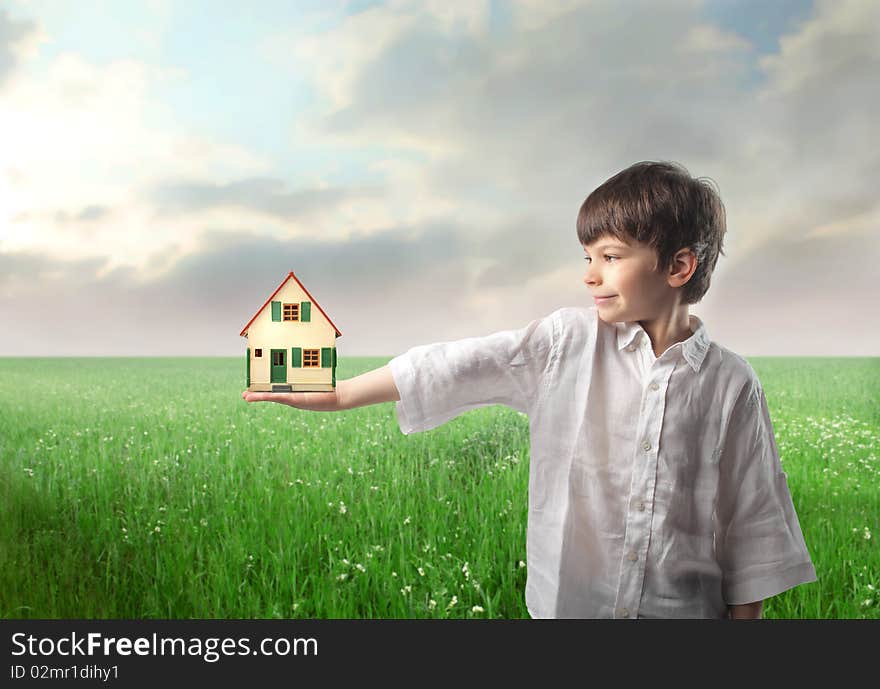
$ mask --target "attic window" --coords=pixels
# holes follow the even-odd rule
[[[255,348],[255,358],[259,358],[262,357],[262,350],[261,348],[257,348],[256,350]]]
[[[283,306],[283,321],[300,321],[299,311],[300,303],[284,303]]]
[[[320,349],[303,349],[303,368],[308,367],[320,367]]]

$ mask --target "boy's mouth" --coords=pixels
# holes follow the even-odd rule
[[[608,295],[610,296],[599,297],[601,296],[596,296],[594,297],[596,304],[604,303],[605,302],[615,297],[617,295]]]

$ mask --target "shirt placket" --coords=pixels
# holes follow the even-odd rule
[[[617,594],[614,614],[615,618],[637,618],[644,584],[646,561],[649,545],[653,512],[659,442],[665,408],[665,401],[669,378],[675,366],[674,357],[670,356],[655,360],[648,350],[650,344],[645,336],[640,347],[632,346],[626,348],[635,355],[642,357],[643,387],[637,430],[623,550],[619,573]]]

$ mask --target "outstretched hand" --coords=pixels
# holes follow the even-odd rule
[[[325,392],[294,392],[290,393],[270,392],[255,392],[244,390],[241,397],[248,402],[274,402],[305,410],[318,411],[339,411],[343,409],[337,390]]]
[[[336,381],[335,390],[326,392],[302,392],[282,393],[242,391],[242,398],[248,402],[262,402],[266,401],[284,404],[295,408],[316,411],[337,411],[348,410],[367,405],[397,401],[401,399],[390,368],[387,364],[382,367],[362,374],[354,378]]]

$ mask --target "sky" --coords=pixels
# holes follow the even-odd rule
[[[690,310],[704,321],[709,338],[744,356],[879,356],[880,330],[873,278],[880,263],[880,119],[880,4],[871,0],[699,0],[322,1],[256,0],[222,6],[203,0],[102,1],[5,0],[0,9],[0,356],[236,356],[245,351],[239,332],[291,270],[340,329],[339,356],[394,356],[413,346],[518,328],[563,306],[592,306],[574,223],[581,203],[602,181],[639,160],[673,160],[718,186],[728,216],[724,247],[706,296]]]

